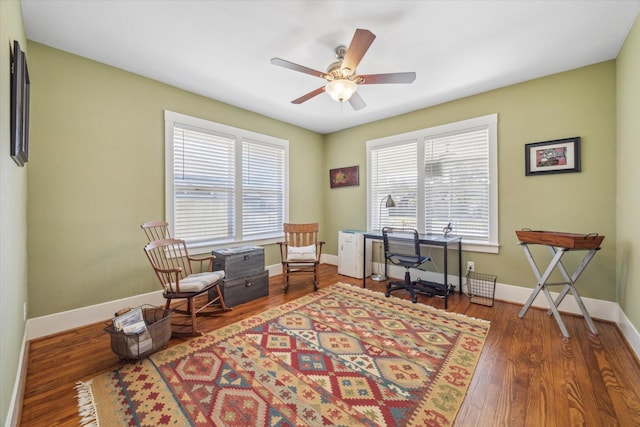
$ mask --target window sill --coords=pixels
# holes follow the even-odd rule
[[[469,241],[465,242],[463,239],[462,246],[462,251],[487,253],[498,254],[499,252],[499,244],[495,243],[490,243]]]

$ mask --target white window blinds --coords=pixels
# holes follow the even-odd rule
[[[385,226],[415,228],[421,233],[442,234],[444,227],[451,223],[453,234],[462,237],[467,250],[476,250],[496,253],[498,248],[497,183],[497,114],[485,116],[371,141],[367,141],[368,217],[368,228],[375,231]],[[388,195],[392,197],[395,207],[387,208],[385,203]]]
[[[175,236],[191,242],[226,239],[232,239],[234,231],[234,200],[236,187],[234,181],[234,139],[228,136],[220,135],[200,129],[193,129],[183,124],[175,124],[174,129],[174,178],[175,200]]]
[[[190,247],[205,247],[240,242],[265,242],[283,236],[282,225],[286,221],[288,205],[288,142],[283,140],[170,112],[165,112],[167,178],[166,176],[167,218],[176,237],[186,240]]]
[[[371,192],[372,222],[374,230],[379,230],[385,227],[399,227],[403,226],[416,228],[417,222],[417,189],[418,185],[417,166],[417,140],[401,141],[393,145],[379,148],[371,153],[371,168],[376,171],[371,182]],[[387,207],[386,200],[391,194],[395,207]]]
[[[489,164],[488,129],[476,130],[438,138],[426,139],[424,164],[425,168],[425,231],[439,232],[450,223],[458,235],[468,239],[485,241],[489,239]]]
[[[279,235],[282,231],[282,225],[285,221],[284,217],[285,169],[284,165],[285,159],[284,152],[281,147],[265,144],[254,141],[243,141],[243,157],[242,164],[243,174],[242,209],[243,234],[247,238],[259,238]]]

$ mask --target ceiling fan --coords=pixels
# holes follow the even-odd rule
[[[337,61],[328,66],[327,72],[319,71],[278,58],[271,58],[272,64],[325,79],[328,83],[292,101],[293,104],[300,104],[307,101],[323,92],[327,92],[333,99],[339,102],[348,101],[355,110],[359,110],[365,107],[366,103],[357,92],[357,85],[400,83],[412,83],[416,77],[415,72],[409,72],[360,75],[356,74],[356,68],[374,40],[376,36],[367,29],[357,29],[348,48],[344,46],[338,46],[335,50]]]

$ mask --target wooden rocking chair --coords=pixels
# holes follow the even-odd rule
[[[203,258],[194,258],[190,257],[184,240],[169,238],[154,241],[147,244],[144,249],[157,277],[160,281],[164,290],[163,296],[166,300],[165,308],[173,310],[178,313],[185,314],[190,316],[190,335],[201,335],[197,325],[197,315],[215,314],[232,310],[226,306],[219,286],[224,276],[224,271],[212,271],[214,255]],[[208,300],[198,307],[196,299],[201,296]],[[181,303],[171,307],[172,299],[182,299]],[[200,264],[198,273],[192,268],[192,264]],[[186,335],[182,332],[174,332],[174,335]],[[203,313],[208,306],[213,309]],[[176,324],[176,326],[189,326],[188,324]],[[186,303],[186,309],[180,308]]]
[[[283,273],[283,289],[287,292],[289,284],[289,277],[294,274],[309,273],[313,274],[314,282],[314,291],[318,289],[319,280],[318,273],[318,267],[320,262],[322,247],[324,242],[318,240],[318,223],[302,224],[291,224],[285,223],[284,228],[285,240],[278,243],[280,244]]]

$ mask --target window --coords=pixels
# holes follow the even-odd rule
[[[279,240],[283,234],[282,225],[288,217],[288,141],[172,112],[165,110],[166,218],[173,227],[173,235],[187,241],[190,247],[208,249],[213,246],[232,243],[249,242],[262,244]]]
[[[421,233],[441,234],[444,227],[451,223],[453,233],[462,237],[464,249],[496,253],[498,247],[497,196],[497,114],[486,116],[404,134],[367,141],[368,183],[368,228],[374,230],[387,226],[416,228]],[[387,207],[386,201],[390,194],[395,206]]]

